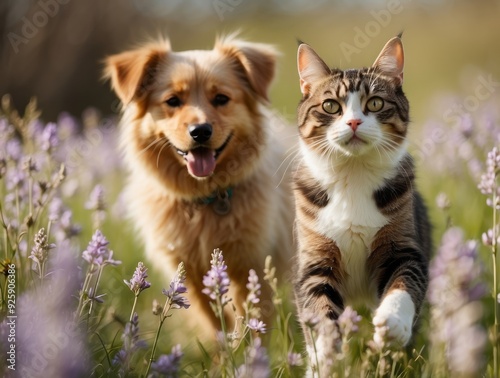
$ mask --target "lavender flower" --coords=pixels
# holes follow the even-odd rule
[[[358,324],[361,320],[361,316],[354,310],[349,306],[347,306],[337,320],[337,324],[341,333],[344,337],[348,337],[352,334],[358,332]]]
[[[262,321],[259,320],[255,318],[250,318],[247,324],[247,326],[248,328],[255,331],[259,333],[266,333],[267,329],[266,328],[266,324]]]
[[[12,160],[16,162],[17,162],[22,158],[23,154],[23,150],[22,145],[19,139],[15,138],[13,138],[8,140],[5,146],[6,153],[7,157],[7,160]]]
[[[481,179],[478,187],[482,193],[492,197],[487,199],[487,205],[496,209],[500,209],[500,185],[497,184],[497,179],[500,172],[500,152],[496,147],[488,153],[486,163],[486,172],[481,175]]]
[[[313,329],[317,326],[320,321],[320,317],[315,313],[314,312],[309,310],[310,311],[304,311],[304,312],[301,316],[305,326],[309,328]]]
[[[289,366],[293,367],[298,366],[302,366],[303,364],[303,359],[301,354],[299,353],[289,352],[287,356],[287,362]]]
[[[160,315],[163,311],[163,306],[155,299],[154,298],[152,305],[152,312],[154,316]]]
[[[48,254],[49,250],[55,248],[55,244],[49,244],[47,239],[48,239],[44,228],[41,228],[35,236],[34,241],[34,245],[29,258],[33,260],[40,267],[47,259]]]
[[[500,144],[500,112],[498,108],[499,95],[497,90],[490,98],[482,100],[473,112],[465,112],[462,106],[464,96],[456,96],[438,99],[435,108],[437,112],[436,116],[424,125],[419,154],[428,161],[428,167],[440,173],[454,174],[458,177],[468,174],[474,180],[478,179],[482,168],[482,156],[478,156],[478,152],[491,150],[494,146]],[[448,123],[441,122],[444,118]],[[465,91],[469,92],[470,85]]]
[[[81,232],[81,227],[73,223],[72,218],[72,211],[65,206],[61,198],[55,197],[50,204],[48,210],[48,217],[53,225],[54,235],[57,242],[62,242],[75,236],[79,235]]]
[[[57,125],[54,123],[48,123],[43,130],[40,141],[40,147],[45,151],[50,151],[56,147],[57,147],[59,143],[59,139],[57,133]]]
[[[482,315],[482,306],[480,299],[485,295],[485,288],[481,282],[482,268],[478,260],[478,243],[464,240],[462,231],[457,228],[450,228],[444,235],[437,255],[432,262],[430,269],[429,299],[431,306],[431,312],[433,329],[431,335],[434,346],[443,345],[445,349],[448,366],[451,371],[468,375],[477,374],[482,364],[482,357],[486,339],[486,334],[483,328],[478,323]]]
[[[256,304],[260,301],[259,297],[261,293],[261,284],[259,283],[259,279],[254,269],[250,269],[248,278],[248,282],[246,286],[249,291],[249,292],[247,296],[247,302],[249,303]]]
[[[102,185],[98,184],[97,184],[90,193],[89,198],[85,205],[85,208],[91,210],[102,211],[106,210],[106,204],[104,198],[104,189]]]
[[[115,356],[113,360],[113,365],[119,366],[118,375],[123,378],[131,369],[131,361],[136,351],[143,348],[147,347],[146,341],[139,339],[138,314],[134,313],[131,321],[126,324],[124,331],[122,335],[123,344],[121,349]]]
[[[187,292],[187,288],[185,287],[184,283],[186,279],[186,272],[184,268],[184,264],[181,262],[179,265],[176,273],[170,284],[169,290],[162,289],[163,294],[170,298],[171,302],[171,308],[177,309],[182,308],[186,309],[190,307],[190,302],[181,294],[185,294]]]
[[[437,207],[442,210],[446,210],[450,208],[451,204],[449,199],[445,192],[440,192],[436,197],[436,199],[435,199]]]
[[[124,280],[125,283],[136,296],[141,292],[151,286],[150,282],[146,281],[147,276],[147,269],[142,262],[139,262],[137,267],[130,281]]]
[[[89,198],[85,205],[85,209],[93,210],[93,224],[94,228],[99,228],[103,223],[106,217],[106,209],[107,207],[104,198],[104,189],[101,184],[97,184],[94,188],[90,194]]]
[[[482,241],[485,246],[487,246],[491,247],[495,244],[496,245],[500,244],[500,227],[498,224],[497,226],[494,234],[493,229],[490,229],[482,234]],[[496,237],[496,240],[493,239]]]
[[[223,305],[229,301],[222,296],[227,293],[229,288],[230,280],[227,273],[227,267],[224,262],[223,258],[222,251],[216,248],[212,254],[211,268],[208,272],[203,278],[203,285],[206,287],[201,291],[207,295],[213,300],[216,300],[219,296]]]
[[[86,250],[82,254],[82,258],[86,261],[91,265],[91,272],[93,272],[99,267],[105,265],[117,265],[121,264],[121,261],[116,261],[112,259],[113,251],[109,250],[107,246],[108,246],[109,242],[102,233],[98,230],[96,230]]]
[[[262,340],[258,337],[254,339],[253,344],[245,349],[245,364],[239,367],[236,373],[236,377],[241,378],[251,378],[255,377],[264,378],[269,377],[271,373],[269,366],[269,357],[268,359],[266,348],[262,347]]]
[[[36,286],[19,293],[17,300],[17,308],[18,320],[23,326],[17,328],[16,337],[17,365],[19,376],[39,378],[50,377],[86,377],[91,375],[92,365],[90,354],[90,349],[86,346],[87,336],[82,333],[83,329],[74,320],[72,315],[75,304],[73,296],[78,289],[79,280],[75,279],[78,275],[78,268],[72,254],[68,250],[57,247],[50,255],[50,262],[54,263],[50,276],[46,277],[45,286]],[[40,361],[45,361],[42,369]]]
[[[180,362],[183,355],[180,344],[176,344],[172,349],[170,354],[166,355],[160,355],[156,361],[151,364],[151,368],[152,372],[148,377],[161,377],[174,378],[179,377]]]

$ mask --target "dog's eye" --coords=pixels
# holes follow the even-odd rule
[[[174,96],[166,100],[166,104],[171,107],[180,107],[182,104],[181,100],[176,96]]]
[[[222,94],[218,94],[214,97],[213,101],[213,105],[216,106],[222,106],[228,103],[230,99],[229,98],[228,96]]]

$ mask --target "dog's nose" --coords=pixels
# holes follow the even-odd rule
[[[208,123],[204,123],[200,124],[190,125],[188,129],[190,135],[193,139],[195,141],[199,143],[203,143],[209,140],[212,134],[212,126]]]

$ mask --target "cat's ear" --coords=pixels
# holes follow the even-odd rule
[[[386,44],[375,61],[372,67],[376,68],[384,74],[388,76],[392,77],[401,85],[403,81],[404,55],[403,46],[400,37],[394,37],[386,43]]]
[[[320,80],[330,74],[331,70],[309,45],[302,43],[298,49],[298,69],[300,80],[300,88],[303,95],[308,95],[312,84]]]

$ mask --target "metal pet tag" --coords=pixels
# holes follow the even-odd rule
[[[231,209],[231,205],[227,191],[222,191],[224,192],[218,193],[217,197],[214,202],[213,207],[214,212],[219,215],[225,215],[229,213]]]

